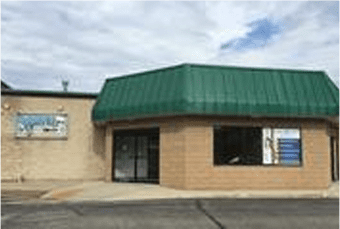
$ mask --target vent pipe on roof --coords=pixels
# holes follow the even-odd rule
[[[67,80],[62,80],[63,91],[65,92],[69,91],[68,90],[69,81]]]

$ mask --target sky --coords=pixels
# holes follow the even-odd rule
[[[104,85],[105,79],[185,63],[254,67],[317,70],[325,71],[339,88],[339,1],[326,2],[296,1],[292,2],[264,1],[255,2],[237,1],[190,1],[186,2],[178,1],[126,1],[100,2],[78,1],[56,2],[1,1],[1,79],[13,88],[25,90],[63,90],[61,80],[69,80],[69,91],[86,92],[99,92]]]

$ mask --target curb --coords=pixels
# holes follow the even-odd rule
[[[225,199],[236,200],[266,200],[270,199],[275,200],[293,199],[298,200],[338,200],[339,202],[339,198],[302,198],[304,197],[288,198],[274,197],[268,198],[264,197],[258,198],[247,197],[242,198],[228,197],[219,197],[215,196],[217,197],[175,197],[171,198],[167,197],[162,198],[136,199],[113,199],[109,198],[105,199],[72,199],[55,201],[54,203],[57,204],[90,204],[88,205],[95,204],[103,204],[126,205],[131,205],[150,204],[161,201],[171,201],[169,202],[178,201],[186,201],[190,200],[193,201],[198,199],[203,200]]]
[[[1,192],[1,197],[5,196],[14,196],[14,194],[17,196],[31,198],[39,198],[49,192],[51,190],[36,190],[28,189],[30,190],[16,189],[10,189],[12,190],[6,189],[2,189]]]
[[[75,194],[79,194],[83,193],[83,187],[75,187],[73,188],[53,190],[39,198],[42,200],[51,200],[59,202],[68,202],[72,203],[79,202],[84,203],[89,202],[101,202],[105,203],[109,202],[120,203],[124,203],[138,201],[153,201],[160,200],[191,199],[203,199],[201,198],[212,199],[216,198],[218,199],[222,198],[227,199],[339,199],[339,196],[330,195],[326,192],[313,193],[295,194],[269,194],[261,195],[249,193],[239,193],[215,194],[208,195],[196,194],[192,194],[178,193],[177,195],[151,196],[153,195],[140,197],[139,198],[138,193],[136,196],[116,197],[109,197],[109,196],[97,198],[84,198],[78,197],[72,198]]]
[[[86,192],[86,188],[90,188],[94,190],[97,186],[102,190],[102,186],[98,186],[98,184],[105,184],[102,182],[95,182],[93,183],[85,183],[67,187],[63,187],[41,190],[8,189],[2,190],[2,194],[15,194],[15,192],[22,193],[28,193],[28,198],[23,202],[30,203],[63,203],[68,202],[73,203],[78,202],[82,203],[91,202],[99,202],[106,203],[110,202],[119,203],[125,203],[139,201],[148,201],[184,199],[199,199],[203,198],[212,199],[216,198],[233,199],[339,199],[339,192],[336,190],[330,189],[314,191],[309,190],[297,190],[289,192],[287,191],[263,191],[257,190],[253,191],[241,190],[225,191],[225,193],[221,193],[221,191],[206,191],[172,190],[164,192],[155,189],[147,196],[145,192],[127,193],[123,192],[123,196],[121,193],[114,193],[104,196],[94,197],[96,196],[82,197]],[[40,193],[40,195],[34,196],[34,193]],[[15,197],[21,197],[19,194]],[[14,199],[13,203],[18,201]],[[5,202],[5,204],[9,204],[9,202]]]

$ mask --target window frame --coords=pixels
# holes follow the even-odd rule
[[[305,162],[304,156],[303,137],[302,130],[301,126],[269,126],[261,126],[253,125],[255,126],[247,125],[232,125],[214,124],[212,129],[212,161],[213,167],[218,167],[216,168],[225,167],[230,167],[228,166],[237,167],[271,167],[292,168],[300,168],[304,166],[304,160]],[[262,131],[265,128],[269,128],[273,131],[275,129],[298,129],[299,131],[299,145],[300,153],[299,164],[294,165],[290,165],[278,163],[278,164],[273,163],[269,164],[265,164],[264,165],[263,160],[261,164],[216,164],[215,161],[215,129],[218,128],[223,128],[223,127],[244,128],[261,128]],[[263,158],[263,146],[262,148],[262,158]]]

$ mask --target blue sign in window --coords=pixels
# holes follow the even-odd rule
[[[288,164],[295,165],[300,163],[300,159],[301,155],[300,150],[300,139],[278,139],[279,146],[280,160],[282,164]]]

